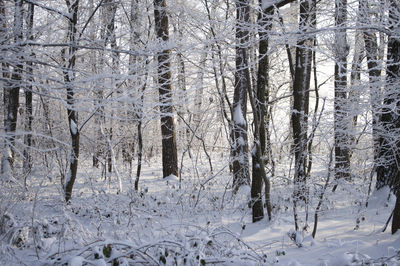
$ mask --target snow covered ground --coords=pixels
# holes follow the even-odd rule
[[[301,208],[300,217],[308,228],[296,243],[289,237],[294,228],[291,195],[293,190],[288,180],[279,175],[273,180],[272,201],[274,207],[272,220],[265,219],[255,224],[251,223],[251,210],[248,206],[249,198],[249,187],[242,187],[236,196],[232,195],[230,187],[231,181],[225,158],[221,158],[212,175],[207,171],[208,163],[197,168],[197,175],[187,170],[182,173],[183,180],[179,189],[179,178],[173,176],[162,180],[158,161],[152,159],[151,165],[145,165],[139,186],[141,191],[135,192],[124,165],[119,167],[119,174],[123,180],[123,192],[118,194],[118,183],[115,176],[103,180],[100,170],[81,164],[71,203],[67,206],[63,201],[60,183],[53,173],[35,172],[30,180],[30,191],[4,194],[9,190],[3,185],[0,210],[3,215],[1,222],[1,265],[199,265],[394,265],[400,265],[400,234],[391,235],[389,227],[385,232],[381,231],[393,208],[394,196],[387,200],[388,191],[371,194],[369,201],[369,208],[365,208],[368,179],[359,179],[352,183],[341,183],[334,194],[329,186],[320,214],[316,239],[311,238],[314,213],[324,176],[323,172],[310,191],[309,218],[306,224],[305,208]]]

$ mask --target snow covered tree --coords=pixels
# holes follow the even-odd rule
[[[173,175],[177,176],[178,174],[177,148],[175,126],[173,116],[172,92],[170,58],[170,50],[168,47],[169,43],[168,16],[166,10],[166,0],[154,0],[154,8],[155,30],[158,41],[160,46],[157,52],[158,70],[159,101],[160,105],[161,119],[162,151],[163,177]]]
[[[23,165],[25,177],[25,184],[26,182],[26,176],[30,173],[32,166],[32,158],[31,154],[30,149],[32,145],[32,134],[33,112],[33,84],[34,80],[33,73],[33,59],[34,55],[30,51],[29,58],[26,63],[26,79],[27,83],[24,89],[25,91],[25,126],[24,145],[25,145],[23,154],[24,158]],[[28,5],[26,39],[32,42],[34,38],[32,30],[33,30],[34,18],[34,4],[30,3]]]
[[[234,93],[232,119],[232,130],[233,134],[232,138],[232,150],[233,160],[232,164],[233,176],[233,187],[236,192],[240,186],[251,183],[250,182],[248,148],[248,143],[247,120],[246,116],[247,112],[247,91],[251,88],[248,61],[249,33],[248,26],[250,22],[250,10],[249,1],[243,0],[238,0],[236,3],[236,52],[235,59],[236,67],[235,72]]]
[[[378,42],[376,32],[371,29],[363,30],[363,35],[365,50],[367,61],[368,72],[370,92],[370,97],[372,117],[372,133],[374,152],[374,160],[376,161],[378,154],[378,132],[379,108],[381,100],[380,90],[381,84],[381,66],[379,62],[379,53]],[[368,1],[359,0],[359,12],[361,20],[361,25],[366,26],[371,24],[371,20],[369,16],[369,11],[370,9]],[[385,46],[382,43],[381,46]]]
[[[10,171],[15,159],[15,135],[17,126],[19,102],[19,93],[21,88],[23,68],[23,61],[22,48],[20,45],[23,39],[23,0],[14,0],[14,15],[13,34],[14,48],[4,52],[12,54],[7,55],[16,59],[15,60],[3,61],[3,78],[5,78],[4,87],[4,103],[5,117],[4,122],[5,136],[4,140],[5,140],[2,160],[1,165],[1,174],[5,175],[5,178],[10,178]],[[1,8],[1,22],[2,26],[1,41],[4,45],[10,36],[7,36],[7,24],[5,16],[6,12],[3,0],[0,4]],[[6,60],[7,56],[4,56],[3,60]]]
[[[68,52],[64,50],[62,55],[64,62],[64,79],[67,96],[67,113],[71,143],[71,147],[69,161],[69,169],[66,178],[64,187],[65,199],[67,202],[71,199],[73,186],[77,175],[80,144],[79,142],[80,138],[80,134],[78,126],[78,116],[77,111],[74,105],[76,101],[74,89],[76,56],[77,48],[77,32],[78,16],[79,0],[74,0],[73,2],[66,0],[66,3],[70,16],[68,16]]]
[[[334,48],[335,66],[334,72],[335,80],[334,85],[335,89],[334,110],[334,115],[335,165],[335,180],[343,179],[350,180],[350,165],[349,140],[350,140],[348,130],[350,124],[348,110],[348,100],[347,77],[347,56],[349,52],[349,47],[348,47],[346,30],[347,16],[347,0],[335,0],[335,24],[336,28],[335,33],[335,44]]]
[[[265,179],[267,181],[265,185],[268,186],[266,198],[267,197],[269,201],[269,193],[270,185],[265,172],[264,158],[263,158],[266,148],[265,139],[265,120],[266,98],[266,89],[268,89],[268,82],[269,60],[268,52],[269,40],[268,31],[271,30],[273,10],[266,11],[262,6],[263,0],[259,1],[260,10],[258,16],[259,49],[259,57],[257,77],[257,88],[255,100],[251,101],[253,109],[255,130],[254,131],[254,146],[252,152],[252,176],[251,191],[252,205],[253,222],[260,220],[264,217],[264,214],[262,200],[262,184]]]
[[[316,19],[315,21],[316,2],[313,0],[303,0],[298,4],[300,5],[299,18],[299,30],[302,34],[299,37],[296,48],[296,54],[295,73],[293,85],[293,107],[291,116],[292,122],[295,161],[294,168],[294,200],[295,226],[298,231],[297,213],[296,208],[298,200],[307,201],[306,172],[307,150],[308,134],[309,95],[312,60],[312,48],[315,40],[309,32],[315,27]]]
[[[400,29],[400,4],[395,0],[390,0],[388,24],[389,28],[388,44],[387,51],[386,84],[383,104],[380,112],[379,129],[378,164],[376,168],[377,176],[376,188],[379,189],[387,185],[390,187],[396,196],[396,204],[393,212],[392,225],[392,233],[397,232],[400,228],[400,172],[399,168],[400,156],[400,100],[400,39],[399,35]]]
[[[252,107],[254,119],[254,142],[252,152],[252,179],[251,188],[252,208],[253,222],[260,220],[264,217],[262,198],[262,184],[265,183],[265,204],[267,208],[269,219],[271,219],[271,213],[270,192],[271,186],[269,178],[267,178],[265,170],[265,163],[264,159],[266,150],[272,147],[266,147],[266,109],[268,108],[269,82],[269,43],[270,39],[269,35],[272,28],[274,8],[283,6],[293,1],[286,0],[277,2],[266,6],[265,1],[259,0],[259,10],[257,23],[259,39],[258,45],[259,53],[258,59],[257,82],[256,92],[249,91],[250,100]]]

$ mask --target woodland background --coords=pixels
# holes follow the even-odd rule
[[[400,3],[396,0],[258,0],[205,0],[199,1],[149,0],[0,0],[0,45],[2,116],[4,122],[0,127],[1,154],[0,229],[4,261],[21,263],[88,265],[99,263],[128,264],[170,264],[279,263],[275,258],[285,256],[284,240],[246,240],[241,236],[248,224],[254,232],[275,226],[292,229],[282,234],[297,248],[303,248],[305,239],[317,239],[318,220],[341,211],[341,222],[355,221],[350,227],[357,231],[365,220],[370,227],[391,225],[393,235],[400,227],[400,115]],[[356,256],[357,252],[344,258],[345,263],[398,263],[399,245],[393,244],[394,255]],[[213,214],[204,228],[190,219],[204,217],[205,213]],[[273,257],[265,255],[273,249],[263,246],[265,242],[282,244]],[[228,221],[240,224],[238,228],[219,231]],[[322,224],[323,232],[334,232],[333,228]],[[229,240],[216,239],[220,235],[228,235]],[[366,247],[374,237],[364,241]],[[150,220],[159,222],[144,226]],[[167,231],[177,232],[173,237]]]

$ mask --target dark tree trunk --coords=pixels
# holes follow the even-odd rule
[[[343,179],[348,180],[350,179],[350,168],[349,139],[348,130],[349,126],[348,103],[347,80],[347,63],[348,47],[346,34],[347,8],[347,0],[337,0],[335,3],[335,25],[337,28],[335,31],[335,46],[334,50],[335,62],[334,75],[335,79],[334,86],[335,95],[334,104],[334,135],[335,157],[335,180]]]
[[[23,66],[22,61],[22,52],[21,47],[18,47],[18,43],[22,41],[23,37],[23,19],[22,0],[15,0],[14,3],[15,7],[14,20],[14,33],[13,31],[14,41],[17,46],[14,48],[16,61],[12,63],[13,69],[11,79],[6,79],[4,91],[4,96],[5,118],[4,122],[5,134],[5,145],[1,168],[1,172],[4,174],[8,172],[13,166],[15,154],[15,135],[17,124],[19,101],[19,92],[21,87]],[[2,17],[3,26],[3,30],[6,30],[6,24],[5,17]],[[2,3],[2,16],[5,16],[5,10],[4,3]]]
[[[138,123],[137,128],[138,132],[138,155],[137,153],[138,158],[138,162],[137,166],[136,175],[134,186],[135,190],[138,191],[139,186],[140,172],[141,174],[142,158],[143,145],[142,134],[142,118],[140,113],[140,117],[138,114]]]
[[[379,133],[378,125],[379,121],[379,107],[381,103],[380,86],[379,84],[381,80],[381,68],[379,64],[379,54],[378,43],[376,33],[371,30],[363,30],[363,36],[367,60],[368,73],[369,77],[370,88],[370,92],[372,115],[372,133],[374,144],[374,162],[376,163],[378,160],[379,141],[378,137]],[[370,21],[368,12],[369,8],[368,1],[360,0],[359,3],[359,10],[360,16],[362,20],[363,26],[370,25]]]
[[[379,107],[381,103],[380,87],[381,75],[381,68],[379,62],[379,54],[378,43],[376,33],[371,30],[363,30],[363,36],[367,60],[368,74],[369,78],[370,90],[370,97],[372,113],[372,133],[374,149],[374,163],[378,162],[379,132],[378,126],[379,120]],[[370,25],[370,22],[368,12],[369,7],[368,5],[368,1],[360,0],[359,3],[360,16],[362,20],[364,26]]]
[[[176,136],[173,115],[172,92],[171,78],[170,61],[170,50],[165,47],[161,47],[159,52],[157,52],[158,68],[159,97],[161,117],[162,152],[163,178],[172,175],[178,176],[178,166],[177,155]],[[169,39],[168,22],[168,17],[166,13],[166,0],[154,0],[154,5],[155,27],[156,35],[159,40],[161,45],[166,45]]]
[[[68,33],[69,39],[68,58],[65,62],[64,81],[66,86],[67,98],[67,113],[71,142],[71,148],[69,160],[69,168],[65,182],[65,199],[67,203],[71,199],[73,186],[77,175],[79,152],[79,140],[80,134],[78,126],[78,115],[75,109],[74,87],[76,55],[77,48],[76,47],[76,40],[78,17],[79,0],[75,0],[71,5],[70,0],[66,0],[68,10],[71,15],[68,24]]]
[[[395,206],[393,212],[392,222],[392,226],[391,230],[392,234],[396,233],[400,228],[400,191],[398,188],[396,195],[396,199]]]
[[[248,1],[244,0],[236,1],[236,63],[235,80],[233,106],[232,118],[233,146],[232,150],[233,160],[232,164],[233,176],[233,188],[235,193],[238,190],[240,186],[250,183],[249,169],[247,123],[246,116],[247,110],[247,91],[251,89],[250,82],[250,76],[248,64],[248,49],[249,33],[247,29],[250,18],[250,9]]]
[[[147,84],[147,80],[148,72],[147,70],[144,79],[144,84],[142,88],[141,89],[141,94],[140,101],[137,112],[137,120],[138,118],[137,131],[138,150],[137,157],[138,155],[137,162],[136,176],[134,186],[135,190],[137,191],[139,187],[139,182],[141,171],[142,164],[143,148],[142,126],[143,120],[143,113],[144,91],[145,91]],[[148,64],[148,60],[146,60],[146,67]]]
[[[313,38],[303,36],[302,35],[298,41],[296,51],[295,75],[293,87],[293,101],[292,124],[294,144],[295,164],[295,170],[294,179],[296,190],[295,196],[304,198],[305,194],[306,170],[305,172],[307,152],[307,138],[309,103],[309,94],[312,59],[312,54]],[[315,12],[313,5],[310,1],[306,0],[300,1],[300,21],[299,30],[304,33],[311,29],[315,24],[312,13]]]
[[[388,185],[397,197],[393,214],[392,227],[392,233],[396,232],[400,226],[399,220],[400,212],[399,202],[400,190],[400,172],[398,167],[400,159],[400,105],[399,99],[400,99],[400,41],[396,33],[400,31],[400,4],[396,0],[391,0],[389,7],[389,30],[387,54],[386,83],[383,105],[380,111],[379,129],[378,150],[378,160],[376,168],[377,176],[377,181],[376,186],[378,190],[384,186]]]
[[[33,77],[33,58],[34,56],[31,52],[30,57],[26,63],[26,67],[27,81],[28,83],[25,89],[25,131],[24,142],[25,146],[24,151],[24,158],[23,165],[25,176],[30,172],[32,165],[32,161],[30,152],[30,148],[32,145],[32,135],[33,109],[32,101],[33,85],[34,78]],[[28,13],[27,38],[32,41],[34,37],[32,33],[34,18],[34,4],[29,4]]]
[[[294,207],[295,229],[298,230],[297,215],[296,207],[299,199],[305,201],[307,197],[306,182],[307,143],[308,116],[309,108],[309,96],[310,80],[312,67],[312,50],[314,38],[307,32],[315,27],[315,1],[303,0],[301,2],[300,0],[299,31],[305,34],[300,35],[297,45],[296,52],[295,75],[293,85],[293,96],[292,123],[295,161],[294,186]]]
[[[265,169],[265,165],[263,157],[266,149],[265,122],[265,116],[268,93],[267,91],[268,85],[269,58],[268,54],[269,38],[269,30],[271,30],[272,24],[272,20],[273,10],[267,13],[263,10],[258,14],[259,38],[259,56],[257,78],[257,83],[256,102],[251,104],[256,106],[254,111],[253,109],[255,123],[254,138],[254,145],[252,155],[252,181],[251,190],[253,222],[263,219],[264,213],[261,194],[262,194],[262,183],[265,179],[266,192],[265,196],[266,200],[267,210],[270,220],[271,218],[270,193],[270,183],[266,176]],[[259,1],[260,8],[262,8],[262,0]]]
[[[398,152],[400,142],[398,138],[398,132],[400,128],[398,110],[399,112],[399,104],[398,100],[400,96],[399,82],[400,78],[400,69],[399,65],[400,61],[400,42],[397,36],[390,34],[388,38],[386,90],[385,88],[384,99],[383,105],[380,111],[379,132],[378,164],[376,168],[377,172],[377,181],[376,186],[378,189],[386,185],[392,186],[396,183],[398,176],[398,168],[397,166],[399,157]],[[400,20],[396,11],[399,12],[399,4],[395,1],[391,1],[389,16],[390,29],[391,33],[397,32],[399,29],[398,23]]]

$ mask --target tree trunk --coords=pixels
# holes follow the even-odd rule
[[[398,13],[394,13],[400,9],[400,8],[396,1],[391,1],[390,4],[389,17],[390,33],[388,38],[386,80],[386,86],[384,94],[384,100],[383,105],[380,111],[379,132],[379,139],[377,173],[377,181],[376,186],[378,189],[386,185],[392,186],[397,183],[397,180],[399,172],[397,166],[399,157],[398,153],[400,142],[398,138],[398,132],[400,128],[400,122],[398,114],[399,109],[399,104],[398,100],[400,95],[399,83],[400,79],[400,69],[399,65],[400,61],[400,42],[395,34],[399,29],[398,25],[399,21]]]
[[[357,126],[358,122],[358,114],[359,106],[361,91],[361,69],[362,63],[364,56],[364,43],[361,31],[357,30],[355,35],[354,46],[354,52],[351,69],[350,80],[350,84],[351,88],[349,92],[349,96],[350,110],[356,111],[352,115],[352,119],[351,123],[352,127],[351,134],[350,147],[354,147],[357,143],[356,144],[355,130]],[[353,154],[353,149],[350,149],[350,160]],[[362,16],[359,14],[359,18]]]
[[[400,191],[397,187],[396,199],[395,206],[393,211],[392,226],[391,230],[392,234],[396,233],[400,228]]]
[[[374,149],[374,163],[376,164],[379,160],[378,156],[379,144],[379,130],[378,126],[379,122],[379,107],[381,104],[381,94],[380,90],[381,88],[380,84],[381,80],[381,67],[379,63],[379,54],[378,43],[376,33],[371,30],[363,30],[363,36],[366,54],[370,89],[370,98],[372,113],[372,133]],[[371,22],[368,16],[368,12],[369,8],[368,1],[360,0],[359,5],[360,16],[362,20],[363,26],[370,25]]]
[[[247,123],[246,117],[247,107],[247,91],[251,89],[250,82],[250,76],[248,64],[248,49],[249,33],[247,29],[250,22],[250,11],[249,2],[246,0],[237,0],[236,5],[236,62],[235,81],[232,120],[232,125],[233,137],[232,150],[233,160],[232,164],[233,174],[233,188],[235,193],[238,190],[240,186],[250,183],[249,169]]]
[[[6,111],[5,114],[4,126],[5,130],[5,145],[1,168],[1,174],[8,175],[7,179],[10,178],[10,171],[13,166],[13,163],[15,159],[15,135],[17,124],[19,101],[19,93],[21,85],[23,68],[21,47],[16,46],[14,49],[14,55],[17,61],[12,64],[14,65],[11,77],[6,83],[4,90],[4,99],[5,103],[4,106]],[[18,43],[22,42],[23,36],[23,17],[22,0],[15,0],[14,3],[15,7],[14,20],[14,41],[18,46]],[[2,17],[3,21],[3,30],[6,30],[6,24],[5,17]],[[5,16],[5,10],[4,3],[2,3],[2,16]]]
[[[348,111],[347,74],[347,64],[348,46],[346,33],[347,9],[347,0],[335,0],[335,24],[336,28],[335,33],[335,45],[334,52],[335,62],[334,75],[335,79],[334,86],[335,93],[334,106],[334,136],[335,158],[335,180],[345,179],[346,180],[350,180],[350,167],[349,144],[348,142],[349,138],[348,131],[349,125],[348,116],[349,118]],[[333,188],[335,189],[337,185]]]
[[[33,84],[32,86],[34,80],[33,75],[33,58],[34,56],[32,52],[26,64],[26,68],[27,80],[28,83],[25,89],[25,127],[24,146],[25,144],[24,152],[24,156],[23,167],[25,176],[31,171],[32,161],[30,152],[30,148],[32,144],[32,135],[33,109],[32,102]],[[33,41],[34,37],[32,33],[34,18],[34,4],[29,4],[28,12],[28,16],[27,35],[28,40]],[[26,177],[25,178],[25,187],[26,185]]]
[[[257,78],[257,82],[256,103],[251,104],[256,106],[253,111],[255,128],[254,133],[254,145],[252,155],[252,181],[251,190],[253,222],[263,219],[264,215],[262,200],[261,196],[262,192],[262,183],[265,179],[266,192],[265,196],[268,215],[271,220],[270,191],[270,184],[269,180],[266,176],[265,169],[264,156],[266,148],[265,123],[266,97],[268,85],[269,58],[268,54],[269,38],[269,30],[271,30],[272,24],[272,20],[273,10],[267,13],[262,9],[258,15],[259,35],[259,56]],[[260,8],[262,8],[262,1],[259,1]]]
[[[396,205],[393,212],[392,229],[392,233],[396,232],[400,226],[399,220],[400,214],[399,200],[400,194],[400,173],[398,165],[400,158],[400,118],[399,114],[400,110],[400,104],[399,100],[400,96],[400,41],[397,34],[400,30],[400,16],[400,4],[396,0],[391,0],[389,7],[389,30],[387,54],[386,83],[383,105],[380,111],[379,129],[378,150],[378,160],[376,168],[377,176],[377,181],[376,186],[378,190],[387,184],[397,197],[396,201]]]
[[[296,206],[299,199],[305,201],[307,197],[306,180],[307,143],[308,116],[309,102],[309,94],[312,60],[312,50],[314,38],[307,32],[315,28],[315,1],[303,0],[300,1],[299,30],[305,35],[300,35],[297,45],[296,52],[295,74],[293,86],[293,98],[292,123],[294,146],[295,163],[294,184],[294,206],[295,228],[298,230]]]
[[[378,126],[379,120],[379,107],[382,101],[381,98],[380,86],[381,78],[381,67],[379,63],[379,54],[378,41],[376,35],[376,33],[371,30],[364,30],[363,35],[366,57],[367,55],[367,62],[369,82],[370,88],[370,98],[372,113],[372,136],[374,148],[374,163],[376,164],[379,160],[378,156],[379,144],[379,130]],[[365,26],[370,25],[371,22],[368,16],[369,5],[367,1],[359,0],[359,11],[361,19],[362,25]]]
[[[301,36],[298,41],[296,50],[295,77],[293,87],[293,100],[292,123],[294,143],[295,163],[295,171],[294,180],[298,190],[298,196],[304,197],[305,182],[306,177],[305,172],[307,152],[307,139],[308,117],[310,78],[311,74],[312,54],[313,38]],[[312,21],[312,12],[315,12],[312,4],[306,0],[300,1],[300,23],[299,27],[300,31],[305,33],[315,25],[315,21]]]
[[[166,13],[166,0],[154,0],[154,5],[155,27],[156,35],[160,42],[161,48],[157,53],[158,67],[159,103],[160,101],[161,123],[162,145],[162,156],[163,176],[164,178],[170,175],[178,176],[178,168],[177,153],[176,136],[173,115],[172,92],[171,78],[170,61],[170,50],[166,46],[168,43],[169,38],[168,29],[168,17]]]
[[[76,40],[78,17],[79,0],[75,0],[71,5],[70,0],[66,0],[68,10],[71,16],[68,22],[68,32],[69,42],[68,55],[64,72],[64,79],[67,95],[67,112],[71,142],[71,148],[69,160],[69,168],[65,182],[64,190],[65,192],[65,199],[67,203],[71,199],[73,186],[77,175],[79,152],[79,140],[80,134],[78,126],[78,115],[74,105],[75,104],[74,91],[75,72],[76,54],[77,50],[76,45]],[[65,55],[62,57],[66,58]]]

